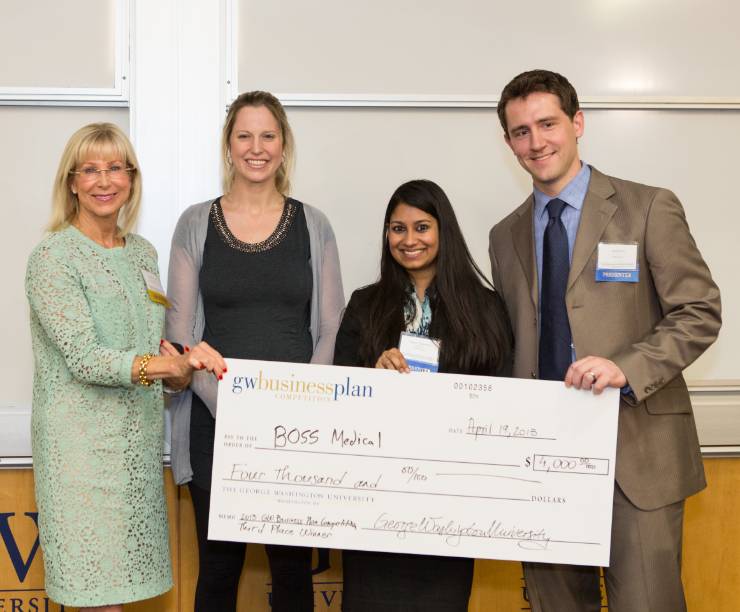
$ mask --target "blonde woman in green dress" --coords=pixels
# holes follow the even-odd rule
[[[153,597],[169,590],[172,584],[162,466],[163,434],[162,381],[174,389],[186,387],[194,369],[207,369],[219,378],[226,367],[222,357],[204,342],[180,355],[168,342],[161,340],[165,307],[157,301],[150,279],[158,277],[157,254],[149,242],[132,232],[141,203],[141,178],[133,147],[120,129],[110,123],[88,124],[72,135],[62,155],[54,185],[52,217],[48,233],[29,258],[26,280],[35,366],[32,423],[32,443],[40,538],[44,556],[47,594],[58,603],[90,610],[120,611],[124,603]]]

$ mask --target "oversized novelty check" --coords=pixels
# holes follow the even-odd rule
[[[209,529],[209,539],[608,566],[609,555],[619,391],[610,389],[600,396],[565,387],[562,383],[433,373],[402,374],[385,370],[228,359],[228,373],[219,385]]]

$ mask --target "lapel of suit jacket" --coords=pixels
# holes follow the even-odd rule
[[[532,194],[520,208],[518,219],[513,223],[511,228],[513,244],[515,248],[527,282],[529,286],[531,298],[536,310],[538,307],[538,299],[537,276],[534,247],[533,232],[533,220],[534,198]]]
[[[617,208],[616,204],[608,200],[616,192],[608,178],[593,167],[588,191],[583,206],[575,243],[568,280],[568,288],[569,290],[583,270]]]

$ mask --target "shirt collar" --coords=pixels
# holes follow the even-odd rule
[[[533,193],[535,202],[534,209],[534,217],[546,215],[546,207],[549,201],[555,197],[559,198],[574,208],[580,211],[583,205],[590,181],[591,169],[588,164],[582,163],[581,168],[577,175],[566,185],[560,193],[555,196],[546,195],[535,187]]]

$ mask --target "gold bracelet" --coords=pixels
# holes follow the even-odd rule
[[[138,378],[141,385],[147,387],[151,385],[152,381],[147,378],[147,367],[149,362],[155,355],[148,353],[142,356],[139,367],[139,374]]]

